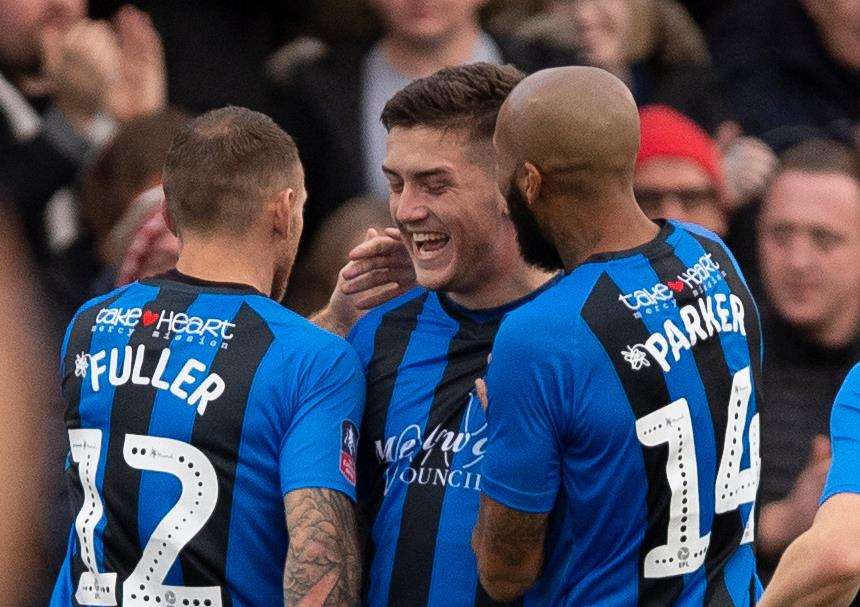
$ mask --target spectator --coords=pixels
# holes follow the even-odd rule
[[[226,0],[194,1],[135,0],[134,4],[150,16],[154,25],[163,38],[168,67],[167,79],[170,102],[196,114],[229,104],[258,109],[265,107],[267,90],[264,68],[266,58],[286,35],[294,35],[295,24],[307,25],[311,0],[255,0],[251,3]],[[109,19],[126,0],[90,0],[90,14],[97,18]]]
[[[716,82],[704,37],[683,7],[674,0],[552,0],[547,14],[532,20],[523,27],[521,33],[529,39],[547,39],[550,43],[575,49],[578,63],[597,66],[612,72],[628,85],[640,107],[652,104],[668,105],[689,117],[714,137],[723,156],[724,188],[721,206],[733,212],[759,196],[775,164],[775,157],[769,147],[754,137],[742,136],[742,130],[728,111]]]
[[[860,180],[855,152],[831,141],[810,140],[787,151],[765,197],[758,225],[759,255],[763,281],[770,308],[764,327],[765,343],[764,384],[768,407],[763,410],[761,497],[763,505],[759,527],[759,552],[763,577],[769,577],[781,553],[790,542],[811,525],[829,462],[828,424],[829,407],[843,378],[860,355]]]
[[[323,57],[299,66],[288,80],[275,91],[272,114],[284,129],[295,137],[306,167],[309,199],[305,214],[305,237],[308,242],[325,216],[347,199],[364,194],[387,200],[388,184],[380,168],[385,151],[385,131],[378,117],[387,99],[412,80],[432,73],[446,66],[480,61],[513,63],[526,71],[569,62],[570,54],[538,44],[523,44],[507,39],[494,39],[480,28],[478,12],[486,0],[371,0],[383,25],[384,35],[371,44],[331,48]]]
[[[724,181],[720,154],[714,141],[697,125],[685,116],[665,105],[644,107],[640,113],[641,143],[636,162],[634,184],[637,202],[649,218],[669,218],[698,224],[724,236],[727,228]]]
[[[546,39],[575,50],[578,63],[603,68],[620,78],[631,90],[639,106],[657,103],[666,104],[682,112],[713,135],[729,116],[716,83],[704,37],[683,7],[673,0],[554,0],[548,3],[548,13],[523,26],[522,33],[528,39]]]
[[[795,142],[809,125],[849,139],[851,128],[860,123],[860,3],[853,0],[760,0],[755,2],[735,2],[713,21],[709,36],[721,87],[745,131],[762,138],[773,147],[780,150]]]
[[[59,189],[71,183],[90,148],[106,138],[113,120],[122,120],[154,111],[164,104],[164,69],[159,39],[147,17],[129,6],[119,12],[113,25],[84,19],[84,0],[0,0],[0,189],[23,216],[29,240],[43,260],[45,248],[42,214],[51,196]]]
[[[107,291],[113,284],[117,266],[130,245],[131,237],[140,226],[143,218],[148,217],[150,208],[163,201],[161,194],[154,197],[138,196],[143,192],[161,183],[162,169],[167,152],[174,137],[189,119],[188,115],[178,110],[167,110],[125,122],[82,175],[81,211],[84,224],[99,265],[108,275],[101,285]]]
[[[67,246],[51,256],[45,267],[46,283],[59,312],[66,321],[77,307],[94,294],[113,289],[116,272],[135,232],[149,215],[149,210],[161,202],[161,194],[146,196],[141,193],[160,183],[162,168],[167,150],[175,134],[188,119],[185,113],[171,109],[130,120],[121,124],[115,134],[85,167],[81,175],[79,193],[73,200],[74,207],[80,209],[80,223]]]
[[[179,254],[179,240],[168,228],[164,214],[164,194],[160,185],[143,193],[140,197],[146,197],[158,201],[155,205],[149,207],[149,211],[132,237],[116,273],[116,286],[122,286],[137,280],[163,273],[175,267]]]

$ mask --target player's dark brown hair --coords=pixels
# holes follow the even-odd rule
[[[389,132],[396,127],[407,128],[426,127],[444,130],[467,130],[474,139],[492,139],[498,113],[506,97],[526,75],[511,65],[499,66],[484,62],[445,68],[429,76],[412,82],[393,96],[386,104],[380,119]]]
[[[229,106],[205,113],[188,124],[175,138],[169,151],[164,169],[164,189],[169,213],[178,231],[188,230],[199,233],[226,231],[239,235],[252,224],[264,203],[279,192],[289,187],[297,188],[301,179],[301,170],[298,152],[294,141],[266,115],[240,107]]]
[[[846,175],[860,181],[860,154],[848,146],[833,140],[818,138],[813,138],[804,141],[786,150],[780,157],[779,173],[791,170],[809,173],[832,173]]]

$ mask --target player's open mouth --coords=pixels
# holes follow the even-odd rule
[[[447,235],[439,232],[412,232],[411,237],[416,252],[420,257],[430,256],[434,253],[443,249],[450,239]]]

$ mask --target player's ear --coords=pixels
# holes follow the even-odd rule
[[[173,219],[169,211],[168,205],[166,199],[164,199],[161,204],[161,211],[162,217],[166,227],[175,237],[179,238]]]
[[[523,197],[528,204],[530,206],[536,202],[540,196],[543,183],[543,178],[538,168],[530,162],[526,161],[522,166],[518,172],[517,179],[517,186],[520,190]]]
[[[287,237],[290,233],[291,224],[293,220],[293,206],[298,203],[296,191],[292,188],[286,188],[277,194],[274,198],[271,205],[271,209],[273,221],[273,229],[283,237]]]

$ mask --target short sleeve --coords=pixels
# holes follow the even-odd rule
[[[489,399],[487,448],[482,463],[482,491],[490,498],[512,509],[528,512],[541,513],[550,511],[553,507],[560,482],[561,454],[554,399],[550,396],[558,387],[553,385],[557,371],[545,358],[546,354],[535,344],[536,338],[506,321],[502,326],[495,341],[486,379]]]
[[[857,363],[849,374],[836,397],[831,418],[831,438],[832,460],[831,466],[821,499],[822,503],[837,493],[860,493],[860,363]]]
[[[281,490],[284,495],[296,489],[311,488],[326,488],[341,491],[355,501],[356,461],[365,394],[365,381],[357,355],[346,343],[338,340],[337,347],[316,356],[300,378],[287,431],[282,442],[279,460]]]

